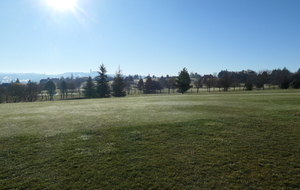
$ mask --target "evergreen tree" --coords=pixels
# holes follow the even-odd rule
[[[281,70],[280,75],[280,82],[279,87],[282,89],[288,89],[290,84],[290,79],[289,79],[291,74],[289,70],[285,67]]]
[[[251,78],[252,77],[248,77],[248,79],[246,81],[245,85],[245,89],[248,91],[252,91],[253,89],[253,82]]]
[[[83,86],[84,90],[83,92],[85,97],[88,98],[92,98],[96,97],[96,93],[95,86],[94,82],[93,82],[91,77],[89,76],[84,87]]]
[[[97,85],[97,96],[101,98],[105,98],[110,96],[110,91],[108,82],[108,78],[106,74],[107,72],[105,67],[103,63],[99,68],[98,74],[100,74],[96,77]]]
[[[291,85],[293,88],[298,89],[300,88],[300,71],[299,73],[300,69],[299,68],[299,71],[293,75],[293,76],[291,80],[292,80]]]
[[[128,83],[134,82],[134,78],[130,75],[124,79],[126,80],[124,81],[130,82]]]
[[[140,79],[138,83],[138,89],[141,93],[143,91],[144,85],[143,79]]]
[[[46,83],[45,88],[46,89],[48,94],[49,94],[50,98],[50,100],[54,100],[53,99],[54,94],[55,96],[56,86],[53,81],[50,81],[50,80]]]
[[[145,94],[149,94],[152,93],[152,87],[153,83],[152,82],[152,77],[151,79],[150,75],[148,75],[145,83],[144,84],[144,88],[143,89]]]
[[[112,95],[115,97],[122,97],[126,96],[125,86],[126,86],[124,78],[123,79],[122,74],[120,69],[120,67],[116,73],[116,75],[113,80],[112,87],[112,92],[113,90]]]
[[[288,76],[284,76],[281,80],[280,87],[282,89],[288,89],[290,84],[290,82],[288,78]]]
[[[267,71],[263,71],[259,73],[257,77],[257,81],[256,86],[258,88],[262,88],[264,91],[264,87],[268,79],[268,73]]]
[[[179,92],[183,94],[184,93],[191,88],[191,80],[188,72],[186,68],[182,68],[184,69],[179,73],[179,75],[176,80],[176,84],[175,84],[178,89],[178,93]]]
[[[291,84],[292,87],[296,89],[299,89],[300,87],[300,79],[298,78],[297,78],[293,80]]]

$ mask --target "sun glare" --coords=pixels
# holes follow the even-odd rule
[[[77,1],[76,3],[76,0],[46,0],[48,5],[54,7],[55,9],[62,10],[69,10],[73,9],[76,5]]]

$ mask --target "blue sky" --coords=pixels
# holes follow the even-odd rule
[[[296,0],[158,0],[77,0],[77,5],[71,10],[60,10],[48,5],[45,0],[0,0],[0,72],[28,72],[52,74],[57,74],[65,72],[86,72],[98,70],[99,65],[103,63],[107,69],[108,73],[115,73],[119,66],[124,74],[157,75],[176,75],[185,66],[189,72],[196,72],[200,74],[212,74],[222,70],[237,71],[249,69],[257,71],[287,67],[290,71],[295,72],[300,68],[300,1]]]

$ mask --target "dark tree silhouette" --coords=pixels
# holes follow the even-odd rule
[[[110,90],[108,82],[109,82],[108,79],[107,74],[106,76],[107,71],[103,63],[99,68],[98,74],[100,74],[96,77],[97,85],[97,96],[100,98],[105,98],[110,97]]]
[[[67,89],[68,91],[67,82],[66,84],[65,80],[63,80],[60,85],[61,98],[63,99],[67,98]]]
[[[96,91],[94,82],[93,82],[91,77],[89,76],[84,87],[82,88],[84,89],[83,93],[86,98],[95,98],[96,96]]]
[[[299,89],[300,87],[300,68],[298,72],[297,72],[293,75],[291,80],[292,80],[291,84],[292,88]]]
[[[153,86],[152,88],[153,85],[152,80],[153,79],[149,76],[151,75],[148,75],[145,83],[144,84],[144,88],[143,89],[145,94],[149,94],[152,93]]]
[[[138,83],[138,89],[141,93],[143,91],[144,87],[144,83],[143,79],[140,79]]]
[[[152,80],[152,93],[156,93],[156,91],[159,91],[161,94],[161,91],[163,88],[160,82],[155,80]]]
[[[293,80],[291,84],[292,88],[299,89],[300,87],[300,78],[297,78]]]
[[[12,101],[12,102],[17,103],[15,102],[19,102],[25,99],[25,92],[26,86],[24,84],[17,82],[20,80],[16,79],[18,80],[14,83],[11,83],[8,88],[8,95]]]
[[[279,87],[282,89],[288,89],[290,85],[290,79],[291,73],[288,69],[287,70],[285,66],[281,71],[280,74],[280,82]]]
[[[264,90],[265,88],[264,87],[267,82],[268,78],[268,73],[267,71],[263,71],[261,72],[257,75],[257,79],[256,86],[258,88],[262,88]]]
[[[6,98],[6,92],[7,92],[6,88],[2,85],[0,85],[0,103],[4,102]]]
[[[248,77],[247,81],[246,79],[245,88],[248,92],[249,91],[253,90],[253,81],[251,77]]]
[[[220,79],[220,84],[222,88],[223,86],[224,91],[228,91],[228,89],[229,89],[232,82],[232,80],[230,76],[230,74],[227,70],[225,71],[224,71],[223,75]]]
[[[45,86],[45,90],[46,90],[50,97],[50,101],[53,100],[53,96],[54,96],[56,92],[55,93],[56,89],[56,86],[53,81],[49,80],[46,84]]]
[[[133,82],[134,80],[134,79],[130,74],[129,76],[125,78],[125,81]]]
[[[188,72],[186,68],[182,68],[184,69],[179,73],[179,75],[176,80],[175,86],[178,88],[178,92],[182,93],[182,94],[184,93],[192,87],[190,84],[191,84],[191,80]]]
[[[119,68],[113,80],[112,87],[112,95],[115,97],[122,97],[126,96],[125,85],[126,87],[125,80],[122,76],[122,74],[120,68]]]
[[[290,85],[290,81],[288,77],[289,76],[283,76],[281,80],[280,87],[282,89],[288,89]]]
[[[37,100],[38,94],[40,91],[40,87],[37,83],[33,82],[32,82],[29,80],[26,87],[26,97],[28,102],[32,102]]]

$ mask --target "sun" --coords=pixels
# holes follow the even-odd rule
[[[76,7],[77,0],[46,0],[47,4],[50,6],[51,6],[56,9],[61,10],[70,10],[74,9],[75,5]]]

